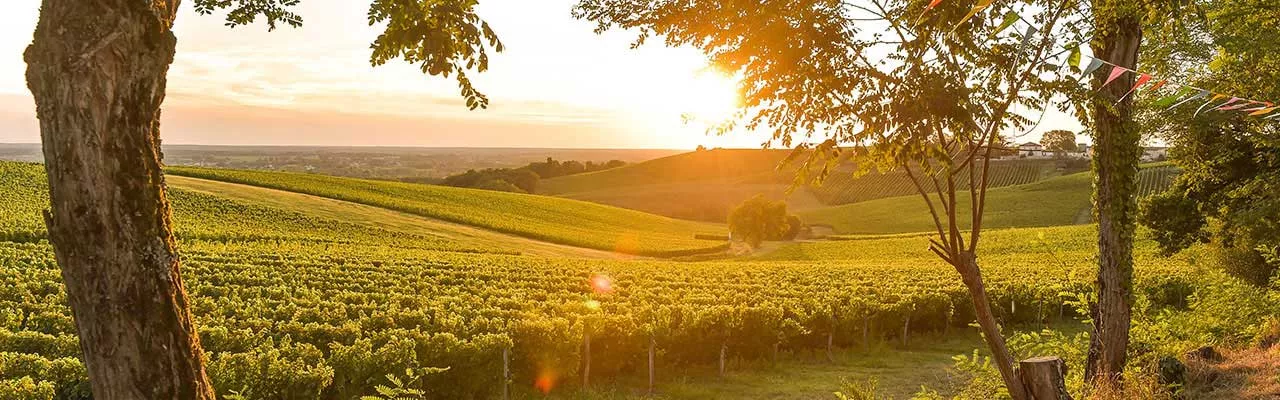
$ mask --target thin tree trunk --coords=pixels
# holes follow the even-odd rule
[[[1095,210],[1099,222],[1098,303],[1091,311],[1094,325],[1086,367],[1086,380],[1117,383],[1125,365],[1131,314],[1131,295],[1133,268],[1132,251],[1135,227],[1136,202],[1134,198],[1139,159],[1141,134],[1132,121],[1131,99],[1115,103],[1132,87],[1135,77],[1131,72],[1101,89],[1093,103],[1094,133]],[[1095,39],[1094,46],[1099,57],[1121,66],[1134,67],[1137,61],[1142,34],[1139,15],[1116,15],[1099,22],[1101,36]],[[1100,88],[1112,69],[1105,67],[1095,72],[1094,87]],[[1115,14],[1119,4],[1102,5]]]
[[[971,295],[975,309],[975,315],[984,339],[992,354],[992,360],[996,365],[1007,388],[1011,397],[1016,400],[1028,399],[1027,393],[1014,369],[1013,361],[1004,339],[991,308],[990,301],[986,295],[984,283],[973,252],[961,252],[958,269],[963,280]]]
[[[206,376],[203,357],[181,276],[162,175],[159,130],[160,107],[164,97],[167,70],[173,59],[176,41],[171,29],[179,1],[73,0],[43,0],[34,39],[23,56],[28,65],[26,80],[36,102],[52,208],[45,215],[51,242],[62,273],[94,397],[99,400],[132,399],[213,399],[213,391]]]

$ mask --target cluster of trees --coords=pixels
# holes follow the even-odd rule
[[[448,186],[525,193],[537,193],[539,180],[615,168],[626,165],[626,162],[619,160],[611,160],[607,162],[597,163],[591,161],[581,162],[572,160],[566,161],[558,161],[548,157],[545,162],[535,162],[521,168],[491,168],[479,170],[469,170],[464,173],[449,176],[439,183]]]
[[[788,214],[786,202],[780,200],[776,201],[766,198],[762,195],[757,195],[734,207],[727,219],[732,239],[744,241],[753,247],[759,247],[763,241],[793,240],[799,233],[803,226],[802,222],[797,216]]]

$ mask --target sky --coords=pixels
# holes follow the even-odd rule
[[[484,0],[476,10],[499,34],[507,50],[491,57],[490,71],[471,75],[475,83],[492,101],[488,110],[467,111],[452,79],[427,76],[413,66],[395,60],[377,68],[369,66],[369,44],[380,31],[366,24],[368,1],[334,0],[303,0],[297,10],[304,18],[303,28],[282,27],[269,33],[263,24],[228,29],[220,15],[197,16],[190,1],[183,2],[174,30],[178,38],[177,54],[169,73],[168,90],[162,113],[162,138],[169,144],[430,146],[438,147],[676,148],[713,147],[758,147],[768,138],[766,133],[738,131],[723,136],[707,135],[705,123],[687,123],[681,115],[690,114],[709,121],[729,113],[737,103],[733,80],[707,67],[705,56],[692,48],[667,48],[656,41],[635,50],[629,48],[633,33],[614,31],[596,36],[591,23],[572,19],[569,12],[575,0]],[[38,17],[39,0],[6,0],[0,19],[0,142],[39,142],[39,133],[32,100],[25,84],[23,55]],[[1065,115],[1051,114],[1040,129],[1079,129],[1079,124]]]

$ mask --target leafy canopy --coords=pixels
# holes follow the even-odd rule
[[[371,65],[380,66],[393,59],[399,59],[419,66],[422,72],[432,76],[454,77],[469,109],[487,108],[489,101],[485,95],[476,89],[467,74],[468,71],[484,72],[488,69],[489,61],[488,51],[500,52],[505,49],[495,32],[473,11],[479,0],[372,0],[368,13],[369,26],[384,24],[384,31],[371,43]],[[270,30],[274,30],[280,23],[299,28],[303,22],[302,17],[292,11],[302,0],[195,0],[195,10],[203,16],[226,9],[226,26],[236,27],[253,23],[261,16]]]

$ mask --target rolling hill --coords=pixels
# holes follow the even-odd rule
[[[846,161],[820,185],[790,189],[795,176],[793,167],[779,171],[777,167],[791,150],[714,149],[679,154],[608,170],[548,179],[540,183],[540,193],[622,207],[682,219],[720,222],[724,221],[730,208],[757,194],[777,200],[786,200],[793,212],[914,194],[916,190],[905,173],[896,171],[855,174],[853,165]],[[1031,183],[1064,174],[1057,160],[1001,160],[992,163],[992,188]]]
[[[724,235],[724,228],[718,225],[679,220],[641,212],[581,201],[553,197],[394,182],[380,181],[297,173],[174,167],[167,170],[168,174],[275,189],[352,202],[553,243],[638,255],[671,256],[713,251],[724,246],[721,242],[694,239],[697,234]]]
[[[1041,227],[1079,224],[1091,222],[1090,213],[1092,189],[1091,172],[1082,172],[1038,181],[1033,183],[993,188],[988,191],[988,201],[983,226],[988,228]],[[927,206],[918,194],[914,194],[804,211],[797,213],[806,223],[831,225],[837,232],[845,234],[886,234],[930,231],[935,228]],[[1167,164],[1150,164],[1139,170],[1139,197],[1152,195],[1167,188],[1177,173],[1177,168]],[[967,191],[958,195],[962,211],[969,203]],[[970,223],[961,220],[961,225],[967,229]]]

